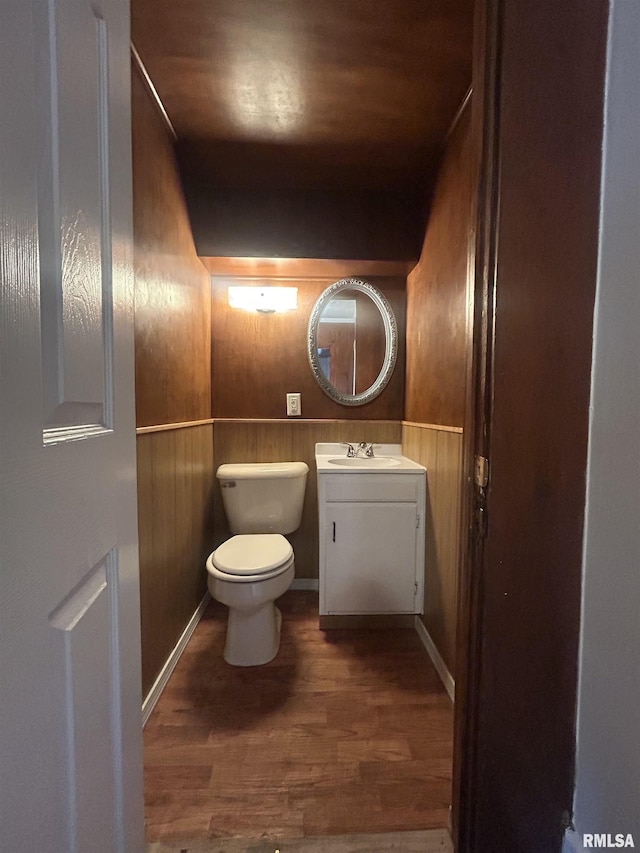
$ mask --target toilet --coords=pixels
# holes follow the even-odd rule
[[[220,484],[226,516],[233,536],[218,547],[207,559],[208,587],[211,596],[229,608],[224,658],[229,664],[237,666],[254,666],[267,663],[277,655],[280,642],[281,615],[274,602],[289,588],[295,573],[293,548],[284,535],[294,531],[300,526],[308,469],[308,464],[301,462],[278,463],[224,464],[218,468],[216,475]]]

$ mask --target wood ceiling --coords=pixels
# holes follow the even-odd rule
[[[197,183],[224,188],[265,189],[401,191],[426,187],[445,137],[471,81],[473,0],[132,0],[132,40],[177,133],[182,163]]]

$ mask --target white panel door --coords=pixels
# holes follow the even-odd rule
[[[0,11],[0,848],[17,853],[132,853],[143,850],[139,606],[135,464],[130,119],[129,0],[1,0]]]
[[[328,502],[326,506],[325,542],[324,605],[328,614],[387,613],[416,613],[417,581],[416,573],[418,512],[416,503],[385,502]]]

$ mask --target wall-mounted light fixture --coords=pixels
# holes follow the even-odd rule
[[[228,302],[230,307],[263,313],[283,312],[297,309],[297,288],[287,287],[229,286],[228,291]]]

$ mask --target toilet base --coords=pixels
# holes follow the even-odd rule
[[[282,618],[281,613],[272,600],[255,610],[241,610],[234,608],[229,609],[225,648],[223,656],[226,662],[234,666],[256,666],[265,664],[275,658],[279,650]]]

